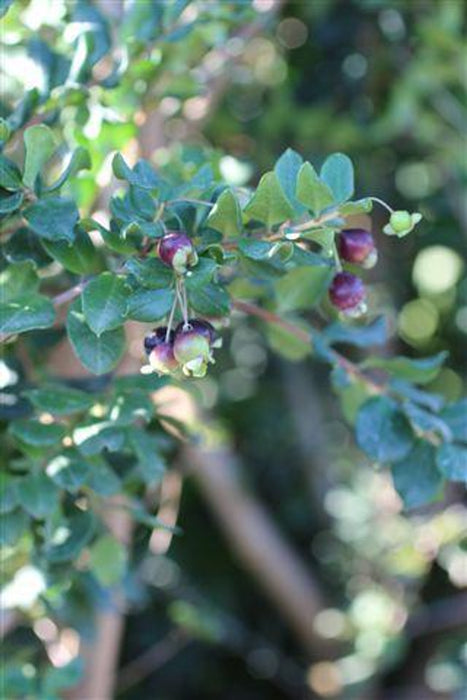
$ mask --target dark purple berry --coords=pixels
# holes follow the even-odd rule
[[[158,250],[160,259],[167,265],[171,267],[179,274],[184,274],[188,268],[196,264],[198,259],[196,251],[190,238],[184,232],[169,232],[160,241]]]
[[[347,262],[361,265],[366,268],[373,267],[377,261],[377,252],[373,237],[370,232],[363,229],[347,229],[342,231],[339,237],[339,252],[341,259]]]
[[[340,311],[349,316],[356,316],[360,315],[366,311],[366,294],[364,285],[361,279],[354,275],[348,272],[340,272],[335,275],[329,290],[329,296],[332,304]]]
[[[183,332],[185,330],[194,330],[198,333],[205,336],[208,341],[210,345],[215,341],[216,336],[216,332],[212,324],[207,321],[200,319],[189,319],[186,328],[183,322],[180,323],[175,330],[176,335]]]
[[[150,368],[160,374],[168,374],[174,372],[178,367],[178,363],[174,355],[173,345],[174,341],[174,332],[171,331],[167,340],[167,327],[158,327],[144,339],[144,345],[148,358]]]
[[[154,329],[151,333],[144,338],[144,347],[147,355],[156,347],[161,344],[166,342],[167,331],[167,327],[159,327]],[[174,332],[170,331],[169,337],[168,339],[170,344],[173,344],[174,336]]]

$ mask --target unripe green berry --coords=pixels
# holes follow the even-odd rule
[[[398,233],[408,230],[412,225],[412,216],[406,211],[399,210],[392,213],[390,219],[390,224],[394,231],[394,232]]]

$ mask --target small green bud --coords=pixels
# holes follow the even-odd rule
[[[390,219],[390,224],[395,232],[398,233],[402,232],[410,228],[412,224],[412,218],[409,212],[400,210],[392,212]]]

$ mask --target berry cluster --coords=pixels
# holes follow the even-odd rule
[[[366,293],[364,285],[361,279],[353,273],[346,271],[339,271],[334,277],[329,290],[329,298],[334,307],[347,316],[357,317],[366,312]],[[378,255],[373,237],[368,230],[357,228],[343,230],[340,234],[338,242],[338,252],[340,261],[360,266],[366,270],[376,265]]]
[[[208,363],[214,363],[212,351],[218,344],[214,328],[209,322],[199,319],[191,319],[186,322],[181,322],[174,331],[166,327],[158,327],[144,339],[144,345],[149,363],[147,372],[155,371],[159,374],[173,374],[180,368],[185,376],[202,377],[206,374]]]
[[[173,308],[169,318],[168,326],[155,328],[144,340],[144,347],[150,363],[142,369],[143,373],[174,374],[180,369],[185,376],[202,377],[206,374],[208,364],[214,362],[212,349],[221,345],[213,327],[208,321],[195,318],[188,319],[188,308],[183,278],[187,271],[198,263],[198,256],[191,240],[184,232],[169,232],[160,241],[158,251],[159,259],[174,270],[176,293]],[[171,326],[177,305],[179,305],[184,320],[173,330]]]

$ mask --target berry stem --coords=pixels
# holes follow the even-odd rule
[[[170,313],[168,320],[165,341],[167,343],[169,342],[171,330],[172,330],[173,321],[178,302],[178,299],[177,294],[175,294]]]
[[[293,335],[302,342],[312,345],[312,337],[308,332],[289,322],[274,313],[263,308],[250,303],[238,300],[233,300],[233,307],[249,315],[255,316],[268,323],[270,323],[282,328],[289,333]],[[364,382],[374,393],[387,393],[385,385],[375,382],[366,375],[358,366],[336,351],[330,348],[329,353],[335,364],[345,370],[348,374],[353,376]]]
[[[336,242],[336,238],[334,234],[332,245],[332,252],[336,267],[336,268],[338,272],[342,272],[342,268],[343,269],[337,246]]]
[[[176,292],[177,298],[179,303],[183,318],[184,328],[188,327],[188,313],[183,294],[184,286],[183,280],[179,277],[177,277],[176,284]]]
[[[394,211],[389,205],[382,200],[377,197],[370,197],[371,200],[379,204],[385,208],[391,215]]]

